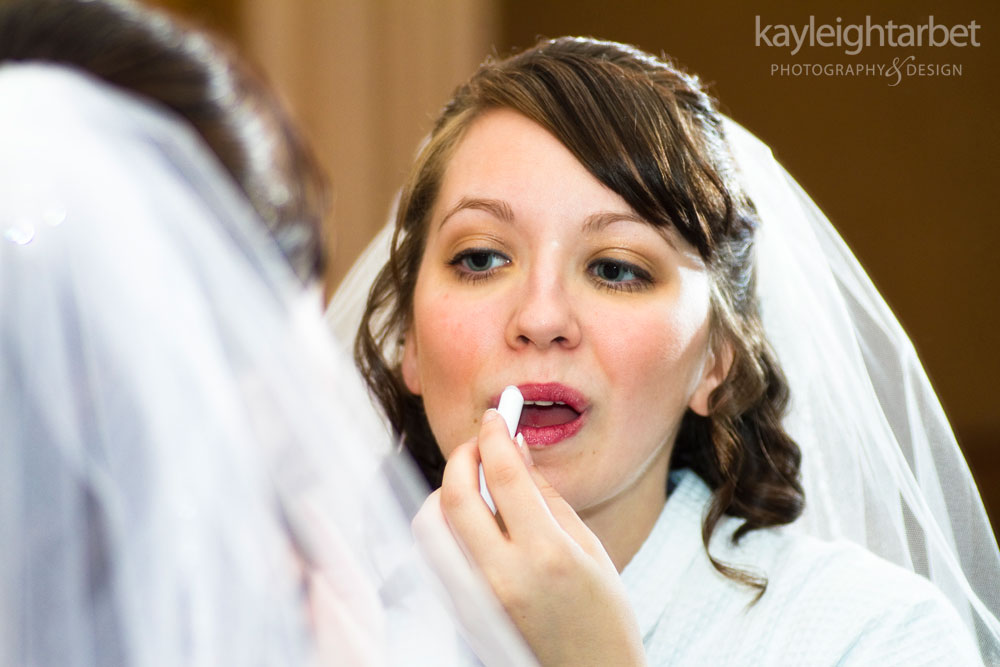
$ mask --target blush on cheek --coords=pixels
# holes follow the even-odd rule
[[[605,371],[612,377],[620,376],[626,378],[634,374],[637,369],[653,366],[658,367],[677,359],[681,355],[685,342],[676,332],[672,322],[663,317],[648,317],[636,318],[633,313],[632,318],[608,319],[617,323],[613,328],[602,327],[594,331],[591,335],[594,344],[598,350],[598,357],[604,360]]]
[[[491,355],[490,342],[498,338],[495,332],[498,325],[490,320],[494,319],[487,310],[481,307],[456,307],[457,304],[442,300],[427,310],[426,326],[421,341],[423,350],[432,351],[433,360],[427,359],[434,365],[424,370],[432,375],[438,372],[448,373],[448,369],[454,365],[480,364]],[[466,384],[473,378],[469,375],[465,375]]]
[[[478,419],[487,406],[480,404],[482,397],[477,394],[477,388],[487,387],[497,365],[498,345],[503,345],[502,332],[495,318],[483,304],[462,302],[457,299],[432,299],[416,304],[419,308],[416,325],[419,354],[418,364],[424,405],[431,428],[446,457],[455,446],[476,434]]]
[[[602,361],[602,368],[621,399],[630,404],[645,404],[667,400],[685,393],[691,383],[691,376],[697,372],[697,360],[701,358],[702,336],[697,322],[693,322],[676,311],[657,312],[641,317],[632,316],[618,320],[622,326],[612,330],[605,330],[595,337],[595,344],[602,349],[597,355]]]

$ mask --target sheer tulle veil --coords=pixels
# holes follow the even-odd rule
[[[1000,554],[977,489],[945,415],[907,336],[845,243],[817,206],[772,156],[769,148],[737,124],[727,123],[727,137],[746,186],[762,220],[757,243],[757,265],[762,314],[769,339],[790,382],[792,401],[784,425],[802,448],[806,509],[796,528],[824,538],[848,538],[880,556],[930,579],[947,595],[978,640],[986,664],[1000,660]]]
[[[170,113],[69,68],[42,64],[0,65],[0,650],[0,665],[183,665],[448,664],[462,660],[453,613],[440,599],[411,543],[410,517],[425,492],[393,450],[351,361],[337,350],[323,320],[319,294],[304,290],[249,203],[192,128]],[[464,593],[481,609],[477,648],[498,664],[530,664],[531,657],[490,594],[473,579]]]
[[[756,246],[759,296],[767,335],[789,380],[792,400],[784,425],[802,448],[806,511],[792,528],[826,539],[848,538],[882,557],[932,580],[950,599],[978,641],[985,663],[1000,662],[1000,554],[976,487],[947,420],[909,340],[858,262],[821,211],[773,157],[769,148],[741,126],[727,119],[724,130],[745,186],[761,217]],[[390,222],[363,253],[335,295],[327,314],[330,325],[344,341],[354,336],[364,308],[367,288],[388,257],[392,228]]]

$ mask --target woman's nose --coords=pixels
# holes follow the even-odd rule
[[[581,332],[577,316],[577,307],[558,275],[542,275],[532,274],[527,276],[517,296],[519,300],[513,311],[506,334],[508,344],[515,348],[533,346],[539,349],[546,349],[554,345],[569,349],[579,344]]]

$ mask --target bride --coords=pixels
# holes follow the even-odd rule
[[[481,67],[447,104],[403,187],[393,231],[379,238],[331,303],[330,319],[340,332],[358,321],[357,298],[382,263],[363,310],[356,350],[360,366],[395,431],[434,488],[421,516],[446,522],[474,565],[482,570],[540,662],[693,664],[790,662],[812,664],[919,659],[964,664],[997,660],[1000,558],[974,484],[910,343],[830,224],[758,141],[719,114],[696,80],[664,61],[621,44],[564,37]],[[526,447],[513,442],[491,412],[504,385],[517,384],[529,404],[518,425]],[[480,466],[498,515],[481,498]]]

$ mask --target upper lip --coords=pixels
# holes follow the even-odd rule
[[[517,385],[525,401],[547,401],[564,403],[578,413],[583,413],[589,405],[587,399],[578,391],[566,385],[559,383],[528,383]],[[491,399],[494,408],[499,404],[499,393]]]

